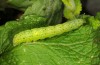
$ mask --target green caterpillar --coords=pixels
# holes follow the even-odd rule
[[[79,28],[84,22],[84,20],[82,19],[74,19],[76,20],[69,21],[62,24],[60,24],[53,26],[44,27],[31,29],[32,30],[26,30],[19,33],[14,36],[13,41],[14,46],[15,46],[21,43],[26,42],[36,41],[40,39],[43,39],[52,37],[56,35],[59,35],[65,32],[66,32]]]

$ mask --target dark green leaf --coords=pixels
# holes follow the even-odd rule
[[[98,51],[97,42],[94,42],[95,36],[96,36],[95,31],[94,33],[92,27],[85,25],[87,26],[83,26],[77,30],[75,30],[71,32],[62,34],[63,35],[52,37],[54,38],[50,38],[43,40],[41,40],[36,42],[26,43],[25,45],[25,43],[15,47],[14,49],[3,54],[1,58],[0,56],[1,65],[98,65],[99,62],[98,53],[99,55]]]

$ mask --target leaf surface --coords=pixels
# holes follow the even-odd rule
[[[99,61],[98,52],[97,42],[94,42],[95,37],[96,35],[91,26],[86,25],[81,27],[77,30],[71,31],[72,32],[65,33],[61,35],[53,37],[54,38],[50,38],[43,40],[42,40],[35,42],[25,43],[18,46],[17,46],[11,50],[1,55],[3,56],[0,57],[0,61],[1,65],[98,65]]]

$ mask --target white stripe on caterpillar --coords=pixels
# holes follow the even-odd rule
[[[40,39],[43,39],[51,37],[62,34],[62,33],[66,32],[79,28],[84,22],[84,20],[82,19],[74,19],[76,20],[72,20],[61,24],[58,24],[54,26],[43,27],[31,29],[32,30],[26,30],[19,33],[14,36],[13,41],[14,46],[15,46],[21,43],[26,42],[36,41]]]

